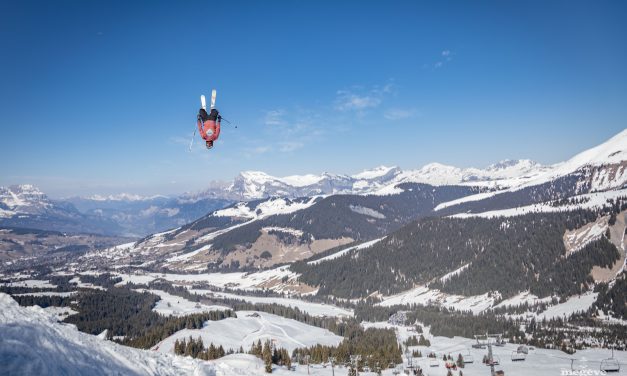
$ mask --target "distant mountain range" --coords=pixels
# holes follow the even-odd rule
[[[82,213],[69,202],[52,200],[34,186],[26,184],[7,187],[0,187],[0,227],[12,227],[27,228],[75,233],[118,234],[123,230],[119,224],[110,219],[98,216]]]
[[[105,197],[99,196],[84,198],[76,197],[60,200],[53,200],[31,184],[0,187],[0,226],[37,229],[73,233],[88,233],[136,237],[180,226],[199,218],[207,213],[225,206],[232,202],[224,199],[198,198],[184,196],[172,198],[161,196],[145,197],[122,194],[123,195]]]
[[[412,170],[382,166],[351,175],[325,173],[276,177],[257,171],[243,171],[230,182],[214,182],[204,191],[183,194],[177,197],[157,196],[145,197],[128,194],[109,196],[76,197],[60,200],[52,200],[32,185],[25,185],[0,188],[0,225],[78,232],[90,232],[131,236],[140,236],[182,226],[235,202],[245,202],[279,197],[292,199],[303,197],[338,195],[383,196],[402,193],[401,184],[424,184],[435,187],[460,186],[471,188],[463,196],[449,202],[440,202],[431,209],[442,210],[441,215],[503,209],[586,193],[619,189],[627,184],[627,129],[601,145],[583,152],[565,162],[547,166],[528,160],[505,160],[482,169],[476,168],[460,168],[434,163]]]
[[[432,162],[417,170],[404,170],[395,166],[391,167],[381,166],[352,175],[333,174],[325,172],[319,175],[312,174],[275,177],[259,171],[243,171],[230,183],[221,183],[200,193],[204,196],[219,197],[241,201],[265,198],[276,196],[291,198],[318,195],[343,194],[386,194],[393,186],[403,183],[422,183],[436,186],[449,185],[474,185],[495,188],[502,188],[530,180],[553,169],[553,166],[544,166],[529,160],[505,160],[483,169],[473,168],[464,169]]]
[[[266,198],[276,196],[291,198],[318,195],[343,194],[385,194],[393,191],[393,187],[402,183],[421,183],[435,186],[456,185],[477,186],[492,190],[514,189],[520,187],[545,183],[582,170],[585,166],[591,171],[596,171],[590,188],[596,190],[613,189],[627,181],[627,171],[597,168],[603,166],[621,167],[627,159],[627,130],[618,134],[606,142],[596,147],[585,151],[566,161],[552,165],[543,165],[527,159],[517,160],[505,160],[491,165],[484,169],[474,168],[460,168],[433,162],[415,170],[403,170],[398,167],[381,166],[352,175],[334,174],[325,172],[319,175],[312,174],[277,177],[258,171],[242,171],[231,183],[218,183],[197,195],[204,197],[211,197],[242,201]]]
[[[481,186],[484,190],[511,185],[513,179],[524,181],[551,169],[528,160],[511,161],[507,160],[483,169],[464,169],[433,163],[416,170],[402,170],[397,167],[382,166],[353,175],[329,174],[274,177],[262,172],[254,171],[241,172],[232,182],[213,182],[207,190],[172,197],[157,195],[148,197],[124,193],[116,195],[98,195],[51,200],[37,188],[28,184],[0,188],[0,226],[15,226],[47,230],[131,236],[141,236],[185,225],[213,211],[227,206],[235,202],[256,200],[274,197],[292,198],[339,194],[366,195],[383,195],[396,192],[396,185],[404,183],[423,183],[437,186],[454,185]]]

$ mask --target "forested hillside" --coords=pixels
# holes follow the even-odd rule
[[[347,237],[357,240],[371,239],[385,234],[398,228],[407,222],[429,213],[440,203],[480,192],[478,188],[473,187],[453,186],[436,187],[425,184],[405,183],[397,186],[404,192],[398,194],[382,196],[374,195],[365,196],[355,195],[335,195],[320,199],[310,207],[293,213],[274,215],[237,228],[216,237],[213,241],[213,248],[226,253],[238,246],[248,246],[258,238],[262,227],[277,227],[298,229],[303,232],[300,241],[307,241],[312,238],[318,239],[325,238],[337,239],[343,237]],[[208,216],[186,227],[192,229],[198,226],[218,221],[212,216]]]
[[[450,293],[474,295],[498,290],[504,297],[512,296],[521,291],[528,290],[542,297],[553,293],[565,296],[579,293],[587,288],[586,283],[590,282],[588,275],[594,265],[606,267],[611,265],[620,257],[616,247],[604,238],[591,243],[568,258],[562,238],[566,230],[577,228],[596,219],[599,214],[591,211],[578,210],[564,213],[536,213],[510,218],[471,218],[467,219],[449,218],[429,218],[418,220],[402,228],[371,247],[338,258],[333,261],[310,265],[304,262],[295,263],[291,269],[301,274],[300,281],[320,287],[318,294],[350,298],[363,297],[377,291],[382,294],[388,295],[409,289],[418,284],[426,284]],[[442,282],[438,278],[465,265],[464,270]]]

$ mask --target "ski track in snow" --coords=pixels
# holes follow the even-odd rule
[[[161,298],[152,310],[160,314],[167,316],[174,316],[179,317],[192,314],[215,311],[223,311],[230,310],[229,307],[217,305],[206,305],[201,303],[193,302],[181,297],[173,295],[161,290],[146,290],[142,289],[137,291],[142,292],[146,291],[153,294],[157,295]]]
[[[229,318],[218,321],[207,321],[202,329],[185,329],[177,332],[159,343],[155,348],[159,352],[172,354],[176,340],[201,337],[205,345],[212,343],[217,346],[222,345],[225,350],[231,349],[236,350],[241,346],[247,351],[253,342],[271,340],[279,347],[284,347],[291,353],[293,349],[300,347],[308,347],[316,344],[335,345],[339,344],[344,338],[334,334],[328,330],[308,325],[294,320],[263,312],[251,311],[236,311],[237,318]]]

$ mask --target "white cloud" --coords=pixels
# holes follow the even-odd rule
[[[438,69],[444,66],[444,65],[452,60],[453,52],[447,49],[440,52],[442,53],[440,53],[442,60],[438,61],[433,65],[434,69]]]
[[[373,108],[378,106],[381,102],[381,98],[376,96],[370,95],[359,95],[347,90],[340,90],[337,92],[336,107],[337,109],[343,111],[348,111],[352,110],[359,111],[364,110],[368,108]]]
[[[168,217],[172,217],[178,214],[180,210],[179,208],[165,208],[160,211],[160,214],[163,214],[167,216]]]
[[[341,111],[350,111],[361,112],[368,109],[378,107],[384,100],[387,97],[395,94],[395,86],[392,79],[383,85],[374,85],[370,87],[359,86],[357,85],[353,86],[349,89],[344,89],[336,91],[335,109]]]
[[[158,212],[159,210],[159,208],[155,206],[150,206],[150,207],[144,210],[140,211],[140,215],[143,217],[147,217],[152,215]]]

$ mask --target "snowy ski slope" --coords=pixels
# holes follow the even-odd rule
[[[344,338],[334,334],[328,330],[308,325],[300,322],[264,312],[248,311],[237,311],[237,318],[229,318],[217,321],[208,321],[202,329],[185,329],[176,333],[159,343],[154,349],[163,353],[173,353],[174,345],[176,340],[190,337],[196,338],[201,337],[205,345],[212,343],[217,346],[222,345],[225,350],[232,349],[236,351],[241,346],[247,351],[251,346],[253,342],[271,340],[276,346],[285,348],[291,353],[294,348],[307,347],[317,344],[330,345],[338,345]]]

